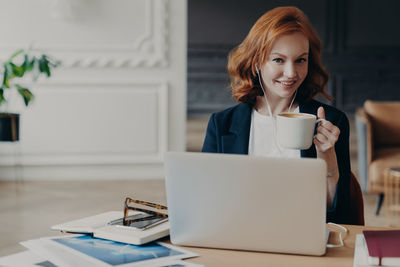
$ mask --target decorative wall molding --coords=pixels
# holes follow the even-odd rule
[[[187,68],[187,0],[0,0],[0,30],[6,38],[0,43],[0,59],[6,59],[18,49],[32,47],[34,51],[41,50],[53,58],[62,61],[63,67],[57,68],[50,79],[39,79],[36,83],[22,79],[20,83],[32,90],[36,98],[26,108],[20,97],[10,98],[8,110],[20,113],[20,142],[0,142],[0,180],[20,179],[24,180],[123,179],[164,178],[163,165],[166,150],[185,151]]]
[[[4,58],[8,57],[11,51],[30,44],[26,42],[32,42],[34,48],[45,51],[61,61],[64,68],[132,68],[143,67],[147,68],[160,67],[166,67],[168,64],[168,26],[169,28],[168,0],[138,0],[137,2],[141,3],[143,10],[135,10],[134,17],[136,13],[143,14],[143,25],[136,24],[132,25],[132,29],[140,27],[141,29],[137,36],[129,36],[128,40],[134,37],[134,41],[129,41],[111,44],[105,43],[80,43],[54,37],[53,43],[41,43],[40,40],[43,36],[48,36],[49,32],[39,32],[36,37],[38,40],[11,40],[0,43],[0,56]],[[83,20],[76,20],[73,25],[70,21],[59,20],[52,18],[52,14],[46,14],[53,23],[61,28],[72,29],[78,22],[81,29],[85,27],[86,31],[85,35],[90,35],[93,25],[89,24],[90,16]],[[101,5],[102,1],[89,1],[85,5]],[[44,0],[42,0],[43,4],[49,4]],[[71,40],[76,36],[70,36]],[[113,21],[111,16],[109,19]]]
[[[136,97],[148,95],[151,99],[154,95],[156,98],[155,106],[151,108],[156,117],[146,118],[147,114],[143,114],[144,120],[154,125],[156,133],[154,143],[148,147],[135,149],[134,147],[124,149],[119,151],[109,146],[99,147],[99,149],[92,150],[93,146],[78,148],[74,140],[82,142],[78,138],[71,136],[70,140],[65,139],[64,146],[52,148],[39,146],[34,143],[35,138],[31,132],[29,138],[24,138],[24,124],[22,124],[21,139],[20,143],[0,143],[0,167],[17,165],[28,166],[66,166],[128,164],[159,164],[163,162],[163,157],[168,147],[168,87],[166,82],[162,83],[91,83],[85,84],[80,82],[76,84],[66,84],[48,83],[40,84],[40,89],[36,89],[37,94],[43,99],[47,94],[51,94],[50,98],[59,97],[70,95],[76,97],[84,96],[88,93],[97,95],[105,92],[115,94],[119,94],[123,96]],[[43,114],[35,111],[33,106],[32,109],[21,114],[21,118],[25,118],[26,123],[33,121],[37,121],[37,114]],[[135,123],[135,127],[146,127],[142,125],[136,125],[137,121],[121,121],[121,118],[114,118],[122,123],[130,124]],[[135,138],[121,132],[120,137],[122,140],[126,138]],[[33,127],[25,124],[25,132]],[[86,116],[81,116],[78,120],[83,120]],[[145,143],[152,142],[151,140],[143,140]],[[36,129],[39,133],[45,129]],[[94,118],[90,114],[89,118]],[[61,131],[61,129],[56,129],[56,131]],[[49,146],[53,142],[49,141]],[[95,146],[97,141],[93,141]],[[81,129],[75,129],[76,132]],[[46,106],[50,108],[48,103]],[[114,129],[117,131],[122,129]]]
[[[125,68],[148,67],[166,67],[168,64],[168,43],[167,39],[168,35],[168,0],[143,0],[145,3],[145,28],[144,33],[137,38],[132,44],[124,45],[107,49],[103,47],[99,49],[112,55],[105,56],[100,54],[92,55],[83,54],[78,57],[74,57],[64,56],[60,58],[65,68]],[[125,51],[121,56],[120,51]]]

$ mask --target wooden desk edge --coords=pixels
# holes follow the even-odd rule
[[[384,230],[395,229],[397,228],[349,225],[341,225],[348,230],[347,234],[343,236],[344,247],[336,248],[327,248],[325,256],[312,256],[274,253],[245,251],[222,249],[206,248],[182,246],[178,246],[201,255],[199,257],[187,259],[187,261],[208,266],[294,266],[353,266],[353,262],[355,242],[355,238],[357,234],[361,234],[363,230]],[[336,226],[326,225],[334,234],[334,232],[338,233],[339,228],[333,228]],[[164,241],[170,243],[169,238]],[[329,243],[332,242],[330,237]]]

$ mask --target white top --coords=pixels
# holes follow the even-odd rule
[[[276,120],[274,117],[262,115],[254,109],[252,110],[249,143],[249,155],[270,157],[287,158],[300,158],[300,150],[287,149],[280,147],[275,139],[274,129],[276,129]],[[299,113],[299,106],[292,112]],[[275,123],[275,127],[273,127],[273,123]]]

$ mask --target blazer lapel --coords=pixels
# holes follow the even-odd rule
[[[222,153],[241,154],[248,154],[248,147],[250,131],[252,104],[242,104],[238,108],[232,115],[230,127],[227,134],[222,136]],[[316,114],[316,109],[319,108],[312,105],[312,101],[299,105],[299,111],[302,113]],[[310,148],[306,150],[301,150],[301,157],[312,158],[316,158],[316,151],[315,146],[313,143]]]
[[[232,115],[230,127],[227,134],[222,136],[222,153],[241,154],[248,154],[248,147],[250,130],[251,118],[252,105],[248,104],[243,104],[238,107]]]
[[[303,104],[301,104],[299,105],[299,109],[300,113],[305,113],[312,114],[316,115],[316,110],[314,106],[312,105],[311,104],[312,102],[307,102]],[[316,151],[314,143],[313,142],[311,146],[309,149],[305,150],[301,150],[301,157],[310,158],[316,158]],[[309,104],[307,103],[311,103]]]

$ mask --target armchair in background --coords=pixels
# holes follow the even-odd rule
[[[384,197],[384,173],[387,168],[400,166],[400,101],[388,102],[380,102],[367,100],[362,108],[357,109],[355,121],[356,123],[358,155],[358,164],[359,174],[362,190],[369,193],[378,193],[379,195],[376,212],[378,216]]]

